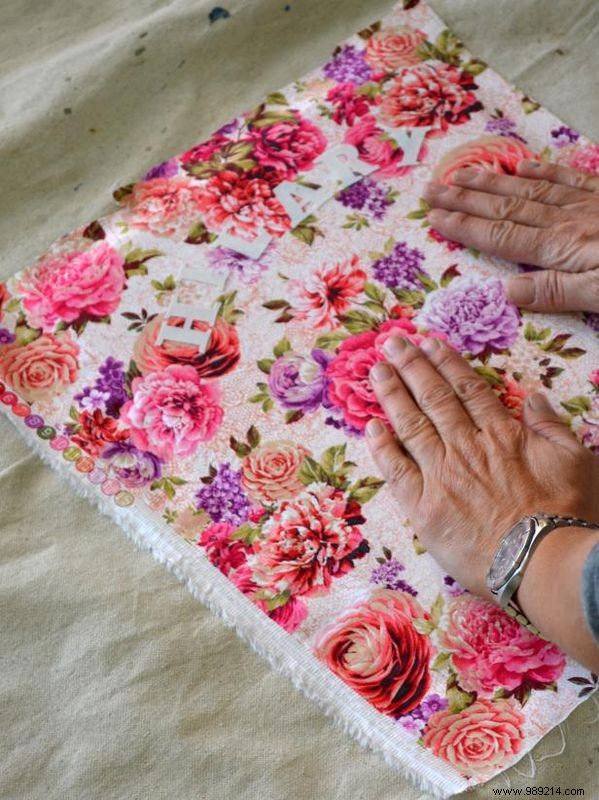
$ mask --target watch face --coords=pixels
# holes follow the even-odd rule
[[[526,519],[517,523],[508,534],[504,537],[491,565],[489,572],[489,585],[492,590],[497,590],[507,581],[518,564],[527,542],[531,524],[530,520]]]

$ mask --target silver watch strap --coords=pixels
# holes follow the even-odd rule
[[[588,529],[599,529],[599,524],[591,523],[586,520],[572,516],[568,516],[545,514],[533,514],[532,516],[536,518],[540,517],[549,521],[550,525],[544,529],[541,533],[545,534],[560,527],[580,527]],[[514,618],[524,627],[532,633],[544,639],[545,638],[541,633],[526,616],[512,597],[504,608],[504,611],[510,616]],[[516,588],[514,595],[518,592]],[[539,541],[543,536],[538,537]],[[532,550],[529,555],[532,555]]]

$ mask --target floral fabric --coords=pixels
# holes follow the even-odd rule
[[[470,359],[516,417],[526,394],[544,387],[586,445],[599,452],[599,372],[596,315],[523,315],[505,299],[499,279],[520,269],[449,242],[428,226],[422,188],[432,174],[447,182],[456,168],[472,164],[510,174],[521,158],[535,155],[599,174],[599,149],[507,84],[466,50],[424,3],[411,0],[335,49],[327,63],[221,128],[208,139],[150,170],[140,181],[115,191],[116,211],[59,239],[40,259],[0,287],[0,407],[57,462],[70,464],[75,477],[116,509],[142,508],[168,536],[180,536],[189,559],[203,559],[261,610],[266,628],[275,624],[304,648],[306,659],[323,665],[395,726],[408,754],[415,745],[435,761],[439,773],[468,785],[483,782],[515,762],[595,688],[598,678],[568,659],[555,646],[530,634],[497,608],[468,594],[423,551],[408,521],[376,473],[363,439],[367,419],[385,416],[368,384],[368,373],[391,332],[417,341],[439,335]],[[323,154],[336,145],[349,144],[373,170],[341,189],[295,226],[275,190],[286,180],[305,186]],[[186,275],[198,263],[226,287],[209,298],[218,314],[203,346],[161,337],[164,322],[182,326],[172,303],[206,302]],[[387,130],[428,128],[416,165],[403,166],[404,152]],[[218,243],[224,233],[241,238],[266,233],[271,240],[257,259]]]

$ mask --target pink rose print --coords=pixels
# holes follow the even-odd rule
[[[217,377],[232,371],[240,360],[240,343],[235,327],[221,318],[217,318],[205,351],[200,353],[197,346],[169,340],[165,340],[161,345],[156,342],[164,319],[164,315],[157,315],[145,327],[135,342],[133,349],[133,357],[139,370],[144,374],[162,370],[172,364],[193,366],[199,378]],[[205,325],[198,323],[194,328],[203,329]],[[171,324],[177,326],[176,318],[171,318]]]
[[[415,599],[404,592],[382,588],[373,591],[368,599],[349,609],[317,635],[314,644],[314,652],[332,671],[382,713],[397,718],[409,713],[419,705],[430,688],[431,681],[429,666],[432,650],[429,638],[417,631],[413,624],[415,620],[427,620],[429,616]]]
[[[369,419],[376,417],[386,422],[386,417],[372,389],[369,374],[370,370],[374,363],[385,359],[382,349],[384,343],[391,334],[407,336],[412,343],[419,344],[423,337],[418,333],[415,325],[408,317],[385,321],[378,329],[351,336],[341,343],[337,355],[328,366],[326,373],[328,380],[328,396],[331,403],[342,411],[345,422],[360,431],[364,430]]]
[[[211,563],[226,575],[240,567],[246,563],[249,549],[241,540],[233,540],[229,537],[236,529],[230,522],[213,522],[202,531],[197,543],[205,548]]]
[[[466,123],[472,113],[481,109],[482,105],[477,99],[473,90],[478,88],[471,75],[460,71],[458,67],[444,63],[433,66],[427,62],[403,69],[383,96],[380,107],[380,119],[390,127],[431,126],[445,132],[450,124],[461,124]]]
[[[366,61],[372,68],[386,72],[392,72],[401,67],[405,67],[419,63],[420,59],[417,53],[418,47],[424,42],[426,38],[423,32],[406,27],[384,29],[375,33],[368,39],[365,56]]]
[[[564,154],[567,165],[571,167],[593,175],[599,175],[599,145],[593,144],[588,145],[574,146],[570,151],[569,147]],[[565,160],[560,156],[559,161]]]
[[[507,381],[503,384],[497,385],[492,385],[493,390],[496,391],[502,404],[506,407],[515,418],[520,420],[522,417],[523,404],[526,397],[526,393],[516,381]]]
[[[40,336],[25,346],[16,343],[0,348],[0,378],[5,381],[23,398],[29,402],[45,401],[60,394],[77,379],[79,367],[78,359],[79,349],[77,343],[64,334],[56,335],[48,333]]]
[[[281,180],[293,180],[299,172],[308,171],[313,168],[315,159],[325,151],[327,144],[326,137],[320,129],[309,121],[298,117],[295,121],[281,120],[272,125],[253,128],[247,140],[254,144],[253,157],[259,162],[260,166],[273,168]]]
[[[355,254],[349,261],[344,261],[328,267],[324,266],[317,269],[305,280],[291,280],[288,287],[293,299],[293,312],[295,320],[307,320],[315,327],[338,327],[337,318],[350,308],[352,300],[362,292],[367,279],[366,272],[358,267],[359,259]]]
[[[0,282],[0,321],[2,321],[4,313],[3,309],[9,298],[8,290],[5,284]]]
[[[446,153],[437,164],[433,172],[433,179],[441,183],[451,185],[456,171],[465,167],[471,167],[489,170],[498,174],[504,174],[515,175],[520,162],[525,159],[534,159],[538,157],[525,146],[518,141],[504,136],[484,136],[459,146]]]
[[[34,269],[27,271],[18,286],[23,295],[22,303],[30,325],[50,332],[58,321],[69,323],[97,319],[108,316],[118,308],[125,283],[124,258],[106,242],[102,241],[86,251],[79,251],[57,256],[48,256]]]
[[[223,146],[230,142],[228,138],[222,134],[217,133],[209,139],[197,145],[182,153],[179,159],[182,164],[191,164],[206,161],[210,161],[213,156],[220,151]]]
[[[460,685],[467,691],[492,693],[499,688],[515,691],[525,688],[541,689],[557,680],[563,672],[566,663],[564,655],[557,646],[532,634],[497,606],[468,594],[464,594],[451,601],[447,631],[440,632],[440,644],[452,654],[452,662],[458,673]]]
[[[340,125],[344,123],[348,125],[353,125],[357,117],[362,117],[368,114],[374,101],[366,95],[358,93],[358,86],[353,83],[339,83],[329,90],[326,96],[326,100],[332,103],[334,107],[334,111],[331,117],[333,121]]]
[[[474,777],[480,780],[490,777],[496,770],[503,769],[509,761],[520,752],[524,739],[523,726],[525,719],[514,700],[498,700],[494,702],[486,699],[479,699],[458,714],[447,710],[439,711],[429,718],[423,737],[423,745],[430,749],[434,755],[448,762],[467,778]]]
[[[244,460],[242,470],[242,483],[249,496],[259,502],[263,501],[267,503],[295,496],[303,491],[305,487],[299,478],[299,470],[306,455],[311,453],[303,446],[290,441],[283,441],[265,443],[253,449]],[[264,509],[259,508],[261,515]]]
[[[215,383],[202,383],[193,367],[171,365],[162,371],[149,373],[142,378],[135,378],[132,383],[133,399],[126,403],[121,410],[121,421],[131,428],[131,442],[140,449],[149,451],[166,461],[174,456],[184,457],[193,454],[201,443],[210,440],[215,434],[223,419],[223,410],[219,404],[220,392]]]
[[[200,201],[202,197],[200,187],[185,178],[168,178],[160,177],[136,183],[131,193],[125,196],[122,202],[130,212],[130,216],[127,220],[132,227],[147,231],[158,236],[173,236],[188,232],[190,228],[200,215]]]
[[[262,530],[265,538],[255,558],[254,573],[259,583],[277,593],[288,590],[292,595],[320,595],[326,593],[334,577],[339,577],[352,569],[354,560],[363,557],[369,548],[358,527],[366,520],[362,517],[360,504],[353,500],[342,490],[323,484],[313,484],[293,500],[283,500],[280,506],[264,524]]]
[[[371,173],[371,177],[380,180],[400,176],[407,173],[413,166],[402,167],[401,162],[404,156],[404,151],[399,147],[393,145],[389,138],[377,124],[376,119],[373,115],[368,114],[347,129],[344,138],[344,142],[353,146],[357,149],[360,159],[370,164],[376,165],[380,168]],[[424,144],[420,149],[419,159],[424,162],[427,156],[427,149]]]
[[[231,170],[224,170],[209,179],[204,186],[198,189],[198,208],[203,213],[206,225],[212,230],[223,231],[242,238],[251,239],[263,229],[271,235],[280,236],[290,229],[290,220],[283,206],[274,194],[271,184],[262,178],[252,178]],[[247,233],[253,234],[248,238]]]

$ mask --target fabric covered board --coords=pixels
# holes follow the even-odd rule
[[[120,209],[62,238],[38,261],[1,287],[0,357],[1,405],[39,453],[178,575],[274,664],[364,743],[377,749],[424,788],[443,796],[485,780],[513,763],[593,689],[593,677],[545,642],[528,635],[496,610],[465,593],[423,553],[408,523],[376,475],[361,437],[367,419],[380,413],[366,383],[367,371],[391,330],[412,337],[440,334],[471,358],[516,415],[525,394],[544,385],[590,447],[597,446],[594,318],[522,317],[506,302],[497,279],[515,268],[462,249],[429,229],[420,194],[433,169],[445,179],[457,165],[476,163],[509,173],[520,158],[533,154],[592,170],[597,168],[597,149],[473,59],[422,2],[395,11],[339,47],[325,66],[275,94],[204,141],[115,192]],[[518,657],[507,646],[517,637]]]

